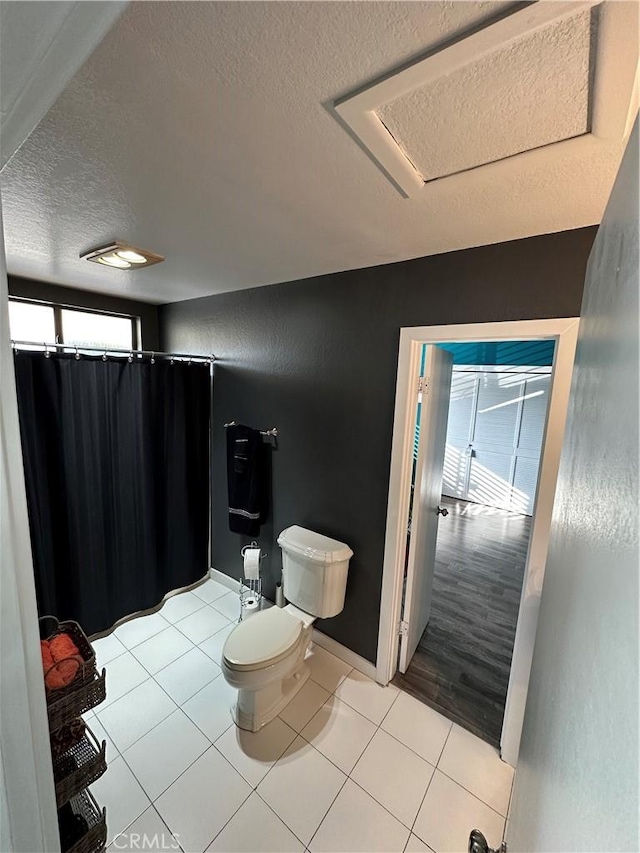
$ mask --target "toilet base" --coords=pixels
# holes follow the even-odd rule
[[[239,689],[237,701],[231,710],[233,719],[238,727],[248,731],[257,732],[278,715],[283,708],[292,700],[309,678],[310,670],[307,664],[302,661],[293,673],[283,679],[270,684],[263,688],[258,690]]]

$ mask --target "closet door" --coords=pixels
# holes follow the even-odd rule
[[[525,383],[521,375],[505,373],[481,373],[477,399],[477,406],[470,464],[468,495],[469,500],[505,509],[511,509],[511,497],[519,415],[519,408]]]
[[[550,374],[528,375],[525,383],[521,411],[521,417],[518,437],[515,453],[511,509],[516,512],[531,515],[533,511],[538,475],[539,463],[544,435],[550,388]]]
[[[453,373],[443,479],[443,495],[530,515],[533,510],[550,388],[550,374],[460,370]]]
[[[451,396],[450,400],[443,477],[443,495],[461,499],[467,499],[470,460],[479,376],[477,372],[458,371],[452,374]]]

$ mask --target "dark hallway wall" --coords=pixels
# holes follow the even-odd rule
[[[281,559],[276,540],[279,531],[292,524],[300,524],[348,543],[353,550],[344,612],[317,627],[370,661],[375,661],[377,641],[399,333],[400,327],[578,316],[580,309],[586,263],[597,228],[592,227],[463,251],[165,305],[159,309],[161,344],[164,350],[216,354],[213,425],[212,565],[237,579],[241,573],[240,547],[247,540],[227,530],[224,422],[234,420],[258,428],[279,427],[279,446],[273,453],[273,502],[269,522],[262,528],[259,542],[268,555],[264,569],[267,596],[273,597],[273,585],[280,575]]]

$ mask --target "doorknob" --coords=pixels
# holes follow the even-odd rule
[[[443,515],[441,516],[445,517],[449,514],[449,510],[445,508],[438,506],[437,511],[437,513]]]
[[[479,829],[475,829],[470,833],[468,847],[468,853],[506,853],[507,848],[505,843],[503,842],[497,850],[489,846],[483,833]]]

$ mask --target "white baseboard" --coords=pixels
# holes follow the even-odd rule
[[[376,676],[376,666],[348,648],[314,628],[312,638],[314,643],[331,653],[363,674],[375,680]],[[239,581],[211,567],[210,572],[210,577],[231,590],[238,593],[240,586]]]
[[[212,567],[209,572],[211,578],[226,587],[235,592],[239,592],[240,588],[240,582],[224,573]]]
[[[314,643],[323,648],[374,681],[376,677],[376,666],[367,660],[332,638],[316,629],[314,629],[312,638]]]

